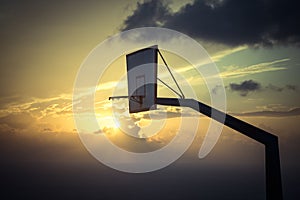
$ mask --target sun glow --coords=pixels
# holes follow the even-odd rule
[[[120,124],[118,120],[117,120],[111,116],[106,116],[104,117],[97,117],[97,120],[100,128],[103,129],[107,128],[114,129],[116,130],[120,128]]]

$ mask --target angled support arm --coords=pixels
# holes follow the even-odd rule
[[[266,185],[266,200],[283,200],[282,189],[281,175],[280,162],[280,158],[278,141],[278,137],[274,135],[252,125],[220,111],[200,102],[193,99],[187,99],[165,98],[156,98],[156,104],[163,105],[176,106],[189,107],[221,123],[223,123],[227,126],[265,145],[265,163]],[[224,114],[225,116],[225,122],[224,119]]]

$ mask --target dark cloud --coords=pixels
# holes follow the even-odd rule
[[[235,91],[239,92],[241,96],[247,96],[249,92],[252,92],[257,91],[261,89],[261,84],[252,80],[247,80],[242,82],[239,84],[235,83],[231,83],[230,82],[229,87],[231,91]]]
[[[300,115],[300,108],[296,108],[286,111],[262,111],[254,112],[238,113],[232,113],[232,115],[241,116],[257,116],[274,117],[281,117],[296,116]]]
[[[295,85],[288,84],[284,86],[278,86],[271,84],[270,84],[266,86],[262,86],[260,83],[253,80],[247,80],[240,83],[230,83],[229,86],[227,86],[225,87],[230,89],[230,91],[234,91],[239,92],[241,96],[247,96],[249,92],[259,91],[263,90],[264,91],[273,91],[277,92],[290,91],[297,91],[297,86]],[[214,92],[214,91],[215,90],[211,91]]]
[[[145,26],[160,26],[177,30],[185,33],[191,36],[201,39],[233,46],[246,44],[251,45],[256,45],[293,44],[298,45],[300,41],[300,21],[299,23],[300,13],[298,10],[297,2],[293,0],[284,1],[280,0],[246,0],[242,1],[238,0],[195,0],[193,4],[188,4],[175,13],[171,12],[167,4],[164,4],[159,1],[151,0],[143,3],[139,3],[134,13],[125,20],[123,30]]]
[[[223,90],[223,86],[221,85],[216,85],[211,91],[212,93],[216,95],[222,88]]]
[[[159,26],[165,23],[168,18],[170,11],[167,5],[162,1],[158,1],[154,0],[156,1],[146,1],[142,3],[137,2],[137,8],[131,16],[126,19],[124,23],[125,25],[124,29],[130,29],[138,27],[149,26]]]
[[[292,85],[288,84],[282,87],[273,85],[274,84],[268,84],[270,85],[266,86],[266,89],[272,90],[274,91],[281,92],[285,90],[295,91],[297,90],[297,86],[296,85]]]
[[[102,134],[103,132],[100,128],[99,130],[92,132],[95,134]]]
[[[284,87],[287,87],[285,88],[293,91],[296,91],[297,90],[297,86],[296,85],[292,85],[288,84]]]
[[[44,128],[43,131],[46,132],[52,132],[54,131],[50,128]]]
[[[279,87],[272,84],[268,84],[270,85],[266,86],[266,88],[274,91],[280,92],[284,90],[284,88],[283,87]]]

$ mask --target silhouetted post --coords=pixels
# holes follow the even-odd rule
[[[187,99],[165,98],[156,98],[156,104],[174,106],[190,107],[191,108],[225,125],[265,145],[265,163],[266,185],[266,200],[283,200],[282,189],[281,175],[280,162],[280,158],[278,142],[278,137],[254,126],[236,118],[232,116],[222,112],[207,105],[197,101],[193,99]],[[223,120],[225,116],[225,122]]]
[[[267,200],[276,199],[280,200],[283,199],[282,192],[281,178],[280,159],[279,149],[278,142],[278,138],[276,138],[269,144],[265,145],[265,162],[267,183],[266,184],[267,196]]]

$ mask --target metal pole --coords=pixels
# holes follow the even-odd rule
[[[189,107],[221,123],[233,129],[238,131],[243,134],[265,145],[265,163],[266,185],[266,200],[283,200],[282,189],[281,173],[280,164],[280,158],[278,142],[278,137],[274,135],[252,125],[220,111],[200,102],[193,99],[186,99],[164,98],[156,98],[156,104],[174,106],[178,106]],[[224,117],[225,115],[225,121],[223,122]]]

